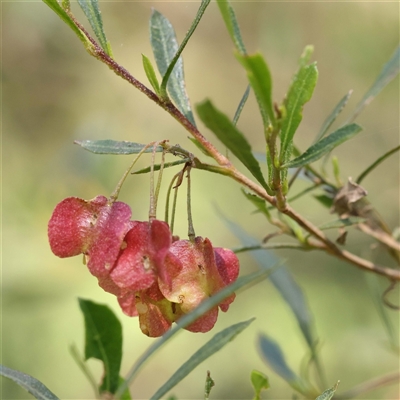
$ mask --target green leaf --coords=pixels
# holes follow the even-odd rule
[[[367,168],[362,172],[356,180],[356,184],[360,184],[363,179],[371,172],[382,162],[390,156],[400,150],[400,145],[398,146],[397,146],[380,157],[375,161]]]
[[[161,85],[161,93],[164,93],[170,76],[179,58],[190,38],[194,32],[211,0],[202,0],[199,8],[195,18],[183,41],[182,42],[170,63],[165,74],[164,73],[163,79]]]
[[[213,379],[212,379],[209,371],[207,371],[207,373],[205,385],[205,391],[204,398],[205,400],[209,400],[209,397],[212,389],[215,385],[215,383]]]
[[[182,329],[190,324],[205,313],[220,303],[224,299],[244,286],[258,282],[262,280],[272,272],[272,270],[262,269],[253,273],[243,277],[239,277],[235,282],[227,286],[220,291],[203,302],[191,312],[180,319],[174,327],[168,331],[159,339],[152,344],[137,360],[128,374],[123,385],[120,386],[116,394],[116,398],[131,383],[145,363],[159,349]]]
[[[281,164],[285,164],[290,158],[292,150],[292,146],[294,135],[302,119],[302,112],[304,104],[308,102],[311,98],[318,78],[318,71],[315,63],[308,65],[304,65],[305,61],[309,58],[310,49],[307,47],[300,61],[300,68],[294,77],[284,102],[285,112],[281,125],[281,143],[280,160]]]
[[[213,157],[212,156],[208,151],[203,145],[203,144],[198,141],[198,140],[194,138],[188,137],[189,140],[205,155],[209,157]]]
[[[252,323],[255,318],[252,318],[246,321],[232,325],[213,336],[210,340],[191,356],[151,397],[151,400],[159,400],[170,390],[198,366],[198,365],[221,349]]]
[[[156,94],[159,95],[160,91],[159,83],[157,78],[152,64],[149,58],[142,54],[142,60],[144,69],[147,77]]]
[[[85,320],[85,359],[94,358],[101,360],[104,365],[104,375],[102,383],[100,387],[100,392],[106,391],[114,394],[119,384],[119,373],[122,356],[122,328],[120,322],[111,310],[105,305],[97,304],[89,300],[79,299],[79,304]]]
[[[265,361],[269,364],[273,371],[290,384],[292,385],[301,379],[290,369],[290,368],[287,364],[284,356],[278,344],[270,338],[264,334],[260,334],[258,337],[258,344],[262,355]]]
[[[31,394],[37,399],[44,400],[59,400],[59,398],[50,391],[43,383],[29,375],[16,370],[11,369],[0,364],[0,375],[10,379],[26,390]]]
[[[132,400],[132,398],[130,394],[128,387],[123,394],[119,397],[119,400]],[[119,377],[119,385],[123,384],[124,380],[122,377]]]
[[[323,194],[319,195],[314,195],[313,197],[321,204],[325,207],[327,208],[331,208],[333,205],[333,198],[327,195]]]
[[[350,216],[351,217],[336,219],[338,220],[333,221],[323,224],[318,228],[321,230],[325,230],[329,229],[338,228],[349,226],[356,225],[360,223],[365,222],[365,218]]]
[[[304,49],[302,54],[299,60],[299,63],[300,67],[306,66],[310,61],[312,55],[314,51],[314,46],[312,45],[307,45]]]
[[[395,51],[390,59],[384,66],[378,77],[370,88],[365,94],[362,99],[356,107],[355,111],[351,117],[348,122],[353,122],[361,112],[380,92],[388,83],[396,77],[399,72],[400,64],[400,45]]]
[[[259,371],[255,370],[254,369],[251,373],[251,380],[253,387],[255,391],[255,396],[253,400],[260,400],[261,398],[261,391],[264,390],[269,389],[270,387],[269,383],[268,378],[265,374]]]
[[[76,26],[74,22],[68,14],[60,5],[57,0],[42,0],[45,4],[49,6],[71,29],[75,32],[78,37],[83,43],[88,50],[93,48],[93,44],[89,41],[85,34]]]
[[[236,128],[228,117],[217,109],[214,106],[209,100],[205,100],[204,102],[197,105],[196,109],[199,116],[208,129],[210,129],[218,138],[247,168],[269,193],[272,193],[263,176],[258,162],[253,155],[251,148],[244,135]]]
[[[187,158],[179,160],[176,160],[178,161],[164,163],[164,169],[167,168],[182,164],[187,163],[185,162],[191,161]],[[142,174],[151,172],[151,167],[148,167],[132,172],[132,174]],[[155,164],[153,170],[156,171],[160,170],[161,166],[161,164]]]
[[[96,154],[109,154],[122,155],[137,154],[141,152],[143,148],[147,146],[139,143],[129,142],[125,141],[103,140],[85,140],[79,141],[77,140],[73,142],[79,145],[84,148],[84,149]],[[153,146],[149,146],[144,152],[149,153],[153,152]],[[163,148],[160,146],[156,146],[156,152],[162,152]]]
[[[97,382],[87,364],[81,355],[76,345],[74,344],[73,344],[69,346],[70,353],[77,365],[81,370],[88,380],[92,387],[94,392],[95,396],[96,399],[100,398]]]
[[[308,148],[304,153],[292,160],[281,166],[281,168],[289,168],[300,167],[311,163],[321,158],[325,154],[329,152],[334,148],[353,137],[363,129],[357,124],[353,123],[342,127]]]
[[[316,400],[331,400],[335,393],[340,382],[341,381],[337,381],[337,383],[331,388],[324,391],[321,395],[316,398]]]
[[[242,111],[247,100],[250,92],[250,85],[248,85],[243,95],[235,113],[234,117],[232,121],[235,126],[236,126],[239,119]]]
[[[275,125],[275,116],[273,108],[272,95],[272,83],[270,71],[262,55],[258,53],[252,56],[237,54],[237,58],[246,70],[249,81],[257,98],[265,129],[268,125],[268,117],[272,124]]]
[[[306,301],[304,294],[287,269],[282,266],[269,275],[270,280],[289,306],[294,314],[304,337],[314,356],[315,346],[316,340],[314,332],[314,325],[313,318]],[[235,223],[225,217],[220,213],[230,229],[240,241],[242,245],[247,247],[258,246],[259,242],[248,234],[245,230]],[[273,252],[264,249],[260,250],[251,251],[251,255],[258,265],[264,269],[268,269],[274,265],[278,265],[279,261],[276,257]]]
[[[285,224],[288,226],[300,243],[306,243],[303,230],[299,224],[295,221],[284,214],[282,214],[281,217]]]
[[[230,1],[224,0],[217,0],[217,3],[230,36],[238,52],[242,54],[246,54],[246,50],[242,39],[239,26],[236,17],[235,13],[232,7],[229,2]]]
[[[314,141],[314,143],[319,141],[322,137],[324,137],[330,127],[344,108],[346,105],[353,91],[351,89],[339,102],[331,113],[326,119],[323,124],[319,132]]]
[[[261,198],[254,194],[247,192],[243,189],[242,188],[242,192],[244,195],[257,209],[259,211],[266,216],[267,219],[270,220],[271,216],[267,206],[265,200]]]
[[[195,123],[189,99],[186,90],[184,77],[183,60],[181,56],[175,57],[179,49],[177,40],[174,29],[169,20],[156,10],[153,10],[150,21],[150,39],[153,52],[158,69],[163,78],[160,89],[160,95],[166,98],[165,88],[163,85],[167,86],[169,94],[182,114],[195,126]],[[173,69],[169,70],[170,65],[173,65]]]
[[[107,39],[103,27],[103,23],[98,3],[98,0],[78,0],[79,5],[85,14],[103,50],[111,57],[113,57],[111,48],[110,44]]]

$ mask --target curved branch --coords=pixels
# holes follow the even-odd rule
[[[400,280],[400,270],[397,270],[375,264],[338,247],[326,237],[324,233],[311,223],[300,215],[286,203],[283,207],[277,204],[277,199],[269,194],[260,186],[238,171],[225,156],[220,153],[200,132],[168,99],[164,100],[160,98],[153,92],[130,74],[127,70],[110,57],[104,51],[88,33],[80,23],[69,13],[70,16],[78,27],[82,30],[93,45],[95,49],[88,50],[90,54],[107,65],[115,73],[122,78],[127,81],[170,114],[200,143],[219,165],[218,171],[212,171],[227,175],[248,188],[275,207],[288,216],[295,221],[321,243],[314,246],[325,251],[362,269],[382,275],[396,281]],[[203,169],[210,169],[211,165]]]

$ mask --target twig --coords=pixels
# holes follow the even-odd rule
[[[202,146],[214,159],[220,166],[216,172],[227,175],[248,188],[275,207],[298,223],[302,227],[320,242],[319,248],[362,269],[382,275],[396,281],[400,280],[400,271],[378,265],[339,248],[325,236],[323,232],[316,227],[310,222],[295,212],[283,199],[279,199],[279,205],[276,198],[270,195],[260,186],[238,171],[225,156],[220,153],[197,129],[170,101],[161,99],[157,95],[135,78],[123,67],[114,60],[108,56],[71,13],[70,15],[75,23],[85,34],[93,45],[95,50],[91,49],[89,53],[104,63],[118,75],[128,82],[165,110],[179,122],[194,138],[200,142]],[[325,183],[325,180],[314,171],[311,172]],[[212,170],[211,166],[202,169]]]
[[[352,399],[357,396],[370,391],[386,385],[398,383],[400,379],[400,372],[396,372],[387,375],[364,382],[341,394],[335,396],[335,399]]]

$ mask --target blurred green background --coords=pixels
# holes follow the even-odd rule
[[[2,364],[35,376],[62,399],[93,399],[91,388],[69,354],[68,347],[73,343],[83,350],[83,319],[78,308],[77,296],[108,304],[121,319],[124,329],[123,374],[153,340],[141,334],[137,321],[122,314],[114,297],[103,292],[81,262],[81,258],[59,259],[51,253],[47,240],[47,223],[55,205],[65,197],[74,196],[89,199],[99,194],[109,195],[132,158],[92,155],[72,143],[76,139],[111,139],[143,142],[167,139],[197,153],[183,128],[158,107],[86,53],[78,39],[48,7],[37,1],[2,3],[2,79],[3,83],[2,156],[3,175],[2,188]],[[306,107],[296,143],[304,151],[310,144],[325,118],[350,88],[355,92],[339,122],[343,122],[371,84],[396,47],[399,35],[399,4],[383,2],[233,2],[248,51],[262,51],[273,74],[275,100],[283,99],[304,46],[313,43],[320,74],[314,97]],[[270,283],[264,282],[239,294],[228,314],[221,313],[216,327],[208,334],[181,333],[145,367],[132,389],[133,399],[146,399],[198,348],[218,331],[236,322],[256,316],[256,321],[231,344],[199,367],[173,391],[179,399],[202,399],[206,371],[210,370],[216,385],[211,394],[212,399],[251,399],[252,393],[249,377],[253,367],[270,376],[271,389],[263,396],[267,399],[291,399],[292,391],[260,358],[255,344],[258,332],[265,332],[279,342],[291,367],[297,372],[307,350],[293,315]],[[399,369],[398,357],[389,348],[388,337],[370,295],[364,273],[324,254],[288,251],[276,253],[287,260],[287,266],[306,294],[321,342],[321,354],[330,386],[340,379],[341,392],[363,381]],[[246,86],[245,74],[234,58],[233,48],[216,5],[212,2],[184,53],[187,89],[193,104],[209,96],[221,110],[232,116]],[[137,78],[148,84],[141,64],[141,53],[153,58],[148,38],[148,20],[153,6],[168,17],[182,40],[198,8],[198,2],[109,1],[100,3],[106,32],[112,45],[115,58]],[[199,171],[193,171],[193,209],[196,234],[210,238],[215,246],[233,247],[240,245],[217,214],[215,205],[258,240],[273,231],[244,198],[235,182]],[[343,181],[356,176],[375,159],[399,143],[399,82],[397,77],[372,103],[357,120],[365,130],[349,143],[337,149]],[[385,162],[363,182],[370,198],[392,230],[399,225],[399,158],[397,154]],[[148,176],[134,176],[125,185],[119,198],[131,205],[134,219],[146,219],[148,211]],[[239,122],[255,151],[264,152],[263,137],[255,100],[251,95]],[[349,250],[393,266],[388,257],[370,249],[371,240],[358,232],[350,231]],[[316,224],[334,219],[315,200],[308,198],[294,204],[295,208]],[[360,396],[365,399],[399,399],[399,387],[394,385]],[[30,395],[3,378],[2,399],[26,399]],[[184,194],[179,203],[177,233],[183,238],[186,234]],[[240,255],[243,275],[257,267],[249,255]],[[91,359],[88,363],[98,376],[102,375],[100,363]],[[399,318],[395,311],[388,312],[393,327],[398,328]],[[159,218],[163,216],[166,179],[160,201]],[[74,2],[73,11],[81,21],[86,21]],[[140,160],[141,167],[149,164],[149,155]],[[294,190],[301,190],[306,183],[299,182]],[[396,303],[399,292],[390,297]],[[216,142],[209,132],[203,132]],[[383,289],[387,282],[380,280]]]

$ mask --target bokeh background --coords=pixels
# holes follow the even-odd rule
[[[183,128],[158,107],[86,53],[78,39],[50,9],[40,2],[2,2],[2,201],[2,363],[37,377],[62,399],[93,399],[91,388],[69,353],[68,348],[73,343],[83,350],[84,333],[77,298],[82,297],[109,305],[122,320],[124,331],[124,355],[122,372],[126,373],[133,362],[154,340],[141,335],[137,320],[122,315],[114,297],[101,291],[79,258],[59,259],[51,253],[47,240],[47,222],[55,205],[68,195],[88,199],[111,192],[132,158],[92,155],[72,143],[76,139],[111,139],[143,142],[167,139],[196,153]],[[268,62],[274,79],[274,97],[278,102],[283,98],[304,46],[313,43],[320,74],[314,97],[306,107],[296,143],[303,151],[310,144],[325,118],[349,89],[355,91],[339,122],[343,123],[394,51],[399,39],[399,3],[383,2],[273,2],[233,2],[248,51],[262,51]],[[263,395],[267,399],[291,399],[293,391],[260,359],[256,345],[257,333],[264,332],[279,342],[292,369],[297,372],[308,350],[293,316],[270,282],[263,282],[239,294],[229,312],[220,316],[215,329],[207,334],[181,333],[146,366],[131,389],[133,399],[146,399],[195,351],[215,333],[231,324],[256,316],[256,321],[232,343],[204,363],[172,391],[180,399],[202,399],[206,371],[210,370],[216,383],[211,399],[249,399],[253,396],[249,378],[252,369],[259,369],[270,377],[271,389]],[[341,380],[340,390],[344,391],[359,383],[399,369],[398,357],[389,347],[387,334],[372,300],[364,273],[351,266],[322,254],[288,251],[275,253],[287,260],[286,264],[305,293],[314,316],[321,345],[320,351],[329,384]],[[222,110],[232,116],[246,86],[245,74],[233,56],[233,48],[216,5],[212,2],[184,53],[187,88],[193,104],[209,97]],[[169,17],[181,41],[198,9],[199,2],[133,1],[100,1],[105,28],[117,60],[136,77],[148,84],[141,64],[141,53],[153,58],[148,38],[148,20],[153,7]],[[273,231],[244,198],[235,182],[199,171],[193,171],[193,209],[196,234],[209,237],[216,246],[234,247],[240,244],[216,212],[216,207],[258,239]],[[399,82],[397,77],[372,103],[357,120],[365,129],[359,136],[335,151],[341,166],[341,178],[355,177],[375,159],[399,143]],[[371,200],[392,229],[399,225],[399,156],[395,155],[384,163],[363,182]],[[129,178],[119,197],[131,205],[135,219],[146,219],[149,205],[148,175]],[[255,100],[251,95],[239,122],[240,129],[245,132],[255,151],[264,152],[263,137]],[[393,265],[388,257],[370,249],[371,241],[359,232],[350,231],[348,247],[352,252]],[[296,209],[317,224],[334,219],[314,199],[308,198],[294,204]],[[8,380],[2,379],[2,399],[24,399],[30,396]],[[361,396],[365,399],[399,399],[399,386],[393,385]],[[186,236],[184,193],[180,198],[176,234]],[[240,255],[243,275],[258,267],[249,255]],[[89,364],[97,376],[101,376],[101,363],[90,359]],[[399,315],[391,310],[389,317],[394,328],[398,329]],[[160,201],[159,217],[163,215],[166,179]],[[85,20],[77,4],[73,3],[73,10],[81,22]],[[305,182],[298,181],[295,192],[305,187]],[[139,166],[148,165],[150,158],[146,155]],[[390,297],[396,303],[399,292]],[[210,132],[203,131],[216,143]]]

